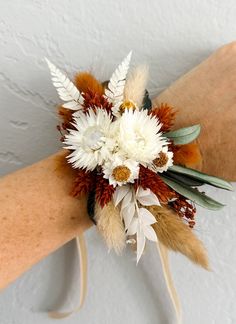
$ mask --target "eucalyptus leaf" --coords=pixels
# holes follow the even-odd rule
[[[164,134],[164,136],[170,139],[175,143],[173,144],[180,145],[187,144],[193,141],[198,137],[200,133],[201,127],[200,125],[192,125],[194,126],[182,128],[177,130],[168,132]]]
[[[227,190],[231,190],[232,192],[233,188],[232,185],[228,182],[220,178],[213,176],[211,176],[196,170],[177,165],[174,165],[169,168],[170,172],[171,171],[179,174],[188,176],[201,181],[210,185]]]
[[[163,174],[165,175],[172,179],[177,181],[178,182],[182,183],[188,186],[194,187],[201,186],[206,182],[202,181],[193,178],[186,175],[175,173],[168,170],[168,171]]]
[[[225,206],[224,205],[216,201],[203,193],[202,193],[195,189],[179,183],[167,177],[162,175],[161,177],[162,179],[167,185],[180,194],[185,197],[197,204],[207,209],[214,210],[218,210]]]

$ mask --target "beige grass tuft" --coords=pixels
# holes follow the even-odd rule
[[[113,202],[110,202],[102,208],[97,202],[95,209],[95,218],[97,222],[97,227],[99,231],[105,240],[107,244],[109,249],[114,249],[117,254],[121,254],[121,253],[124,248],[126,243],[125,229],[121,218],[119,209],[114,206]]]
[[[168,248],[174,251],[182,253],[192,261],[197,264],[204,268],[209,270],[209,266],[207,254],[202,242],[198,239],[188,225],[185,224],[173,211],[166,207],[150,206],[149,209],[151,213],[156,217],[157,223],[153,224],[154,229],[160,242]]]
[[[145,65],[140,65],[132,71],[126,82],[124,93],[124,99],[127,100],[131,100],[139,107],[141,107],[147,83],[148,77],[148,67]]]

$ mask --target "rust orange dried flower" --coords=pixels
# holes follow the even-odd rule
[[[176,112],[173,107],[170,106],[166,103],[161,103],[160,106],[153,108],[152,112],[151,110],[151,115],[152,115],[159,119],[160,123],[162,124],[161,131],[164,132],[169,132],[172,127],[174,123]]]
[[[69,109],[64,108],[63,106],[59,106],[58,109],[58,114],[62,119],[63,123],[62,121],[61,127],[64,129],[72,128],[71,121],[72,123],[72,115],[73,111]]]
[[[112,103],[110,103],[106,97],[100,95],[89,90],[89,91],[83,94],[84,100],[84,101],[83,105],[85,113],[88,109],[92,108],[95,109],[96,107],[100,107],[104,109],[108,112],[111,112],[112,107]]]
[[[142,166],[141,165],[140,169],[138,182],[136,182],[136,188],[139,184],[143,189],[148,189],[148,188],[159,198],[160,202],[164,203],[164,204],[168,203],[169,200],[174,198],[176,197],[176,193],[165,184],[158,174]]]
[[[84,194],[86,194],[92,190],[94,189],[95,181],[95,176],[94,172],[89,172],[82,169],[78,169],[76,177],[75,176],[74,186],[71,193],[73,197],[79,197]]]
[[[102,174],[98,174],[96,177],[96,199],[102,208],[103,207],[107,204],[107,203],[111,201],[113,193],[114,193],[115,189],[112,185],[110,185],[107,179],[103,178],[103,176]]]

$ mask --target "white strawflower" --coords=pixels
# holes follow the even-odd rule
[[[154,172],[158,172],[161,173],[167,171],[169,167],[173,165],[173,153],[172,151],[168,151],[168,146],[164,146],[161,151],[158,155],[153,161],[151,168]]]
[[[166,139],[161,136],[162,135],[160,131],[161,125],[155,117],[148,115],[147,110],[131,110],[126,109],[122,115],[115,123],[118,123],[117,141],[120,149],[128,158],[136,161],[145,166],[153,161],[158,155],[161,151],[164,145],[168,144],[167,143]]]
[[[111,118],[106,111],[100,108],[95,109],[97,110],[89,109],[88,113],[78,112],[76,114],[76,118],[74,115],[74,120],[73,125],[75,128],[75,130],[69,130],[69,134],[65,136],[65,142],[66,146],[65,148],[73,151],[69,156],[69,161],[73,166],[75,168],[83,168],[89,170],[95,169],[98,165],[102,165],[110,156],[115,144],[115,141],[109,137],[109,132],[112,124]]]
[[[125,160],[122,156],[115,155],[112,160],[106,162],[103,167],[104,178],[108,179],[110,184],[114,186],[121,186],[127,183],[134,183],[134,180],[138,178],[139,174],[139,163],[135,161],[129,159]]]

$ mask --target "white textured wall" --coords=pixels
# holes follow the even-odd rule
[[[55,129],[56,121],[54,105],[58,100],[55,90],[51,86],[48,71],[43,60],[44,55],[48,57],[57,65],[71,74],[79,69],[88,68],[104,79],[108,77],[118,62],[133,48],[134,54],[134,62],[148,62],[151,67],[151,78],[150,87],[152,95],[159,92],[186,71],[198,63],[219,46],[236,39],[236,4],[234,0],[225,1],[217,0],[200,1],[192,0],[179,1],[169,0],[120,0],[116,1],[96,0],[55,0],[14,0],[8,1],[0,0],[0,171],[2,175],[34,162],[55,152],[59,149],[58,135]],[[86,234],[89,251],[89,291],[85,306],[81,312],[59,323],[79,324],[81,323],[98,324],[149,324],[158,323],[165,324],[174,323],[172,309],[165,288],[157,254],[152,244],[137,268],[133,256],[129,251],[123,258],[107,253],[106,248],[94,228]],[[236,255],[234,247],[236,243],[236,194],[220,193],[214,189],[209,192],[229,205],[221,212],[215,213],[199,210],[196,231],[206,244],[208,248],[213,271],[208,273],[194,266],[180,254],[171,256],[172,272],[183,304],[185,324],[236,324]],[[75,251],[72,242],[40,263],[0,294],[0,324],[46,324],[57,323],[46,316],[45,309],[60,306],[67,309],[75,305],[78,298],[78,271]]]

